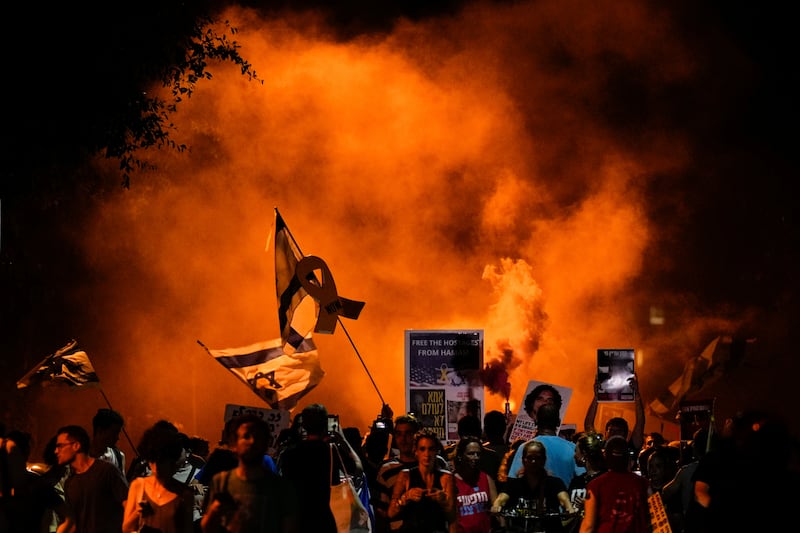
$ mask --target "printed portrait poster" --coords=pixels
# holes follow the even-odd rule
[[[533,420],[525,411],[525,398],[538,386],[546,383],[541,381],[531,380],[528,384],[525,392],[519,400],[519,409],[509,437],[509,441],[513,442],[518,439],[529,440],[534,436],[535,424]],[[560,394],[562,398],[562,406],[560,412],[560,417],[563,423],[565,414],[568,407],[572,392],[572,388],[550,383],[548,384],[554,387]]]
[[[629,381],[634,377],[635,365],[634,349],[597,349],[597,379],[598,385],[597,398],[598,402],[633,402],[635,398],[634,390]]]
[[[275,409],[255,407],[232,404],[226,404],[224,418],[225,423],[238,416],[245,414],[254,414],[258,416],[268,424],[270,430],[269,445],[269,452],[272,453],[276,451],[275,442],[280,432],[290,426],[291,420],[291,414],[289,410],[283,409]]]
[[[477,402],[480,407],[479,418],[483,418],[484,392],[479,373],[483,367],[483,330],[405,330],[406,363],[405,368],[407,411],[414,414],[423,426],[434,430],[444,446],[458,441],[457,426],[458,421],[467,411],[468,402]]]

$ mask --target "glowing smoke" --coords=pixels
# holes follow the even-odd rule
[[[642,182],[682,168],[688,156],[683,141],[653,127],[644,139],[609,124],[616,105],[607,92],[617,65],[627,64],[640,84],[666,84],[693,75],[693,55],[670,38],[669,22],[638,2],[606,2],[587,10],[583,2],[528,2],[502,6],[477,4],[456,17],[401,23],[393,34],[368,36],[350,43],[335,43],[317,18],[288,17],[262,20],[249,10],[231,10],[223,15],[240,29],[236,37],[265,84],[249,83],[233,68],[219,67],[175,116],[179,140],[192,146],[189,155],[146,153],[160,167],[157,173],[135,178],[133,189],[108,200],[86,232],[85,249],[97,273],[95,286],[85,288],[95,323],[85,334],[96,348],[93,359],[113,401],[136,428],[165,416],[213,440],[217,437],[225,403],[260,405],[259,400],[196,346],[196,338],[213,348],[243,345],[278,336],[272,258],[263,248],[277,205],[304,252],[325,258],[342,295],[367,302],[360,319],[343,323],[387,402],[399,413],[403,410],[403,330],[484,328],[486,344],[487,409],[500,409],[509,392],[515,404],[530,378],[548,381],[575,389],[565,422],[581,422],[590,396],[597,347],[641,347],[645,334],[636,325],[636,312],[652,301],[634,285],[654,236]],[[345,333],[316,337],[326,378],[305,400],[322,402],[347,425],[367,428],[381,404]],[[680,341],[695,346],[705,340],[698,334]]]

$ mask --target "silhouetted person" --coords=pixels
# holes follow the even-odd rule
[[[327,440],[328,430],[328,411],[322,404],[312,404],[303,409],[301,423],[305,431],[305,438],[296,443],[281,454],[278,466],[280,474],[293,483],[302,497],[303,511],[299,517],[299,529],[304,532],[337,533],[336,521],[330,507],[330,498],[332,479],[332,472],[337,476],[336,483],[338,483],[339,469],[332,467],[332,452]]]
[[[76,533],[117,533],[121,532],[124,509],[123,505],[128,495],[128,487],[126,479],[118,468],[109,462],[92,457],[88,454],[90,438],[85,429],[79,426],[70,425],[62,427],[57,431],[56,450],[59,464],[69,466],[70,474],[64,483],[65,499],[71,515],[58,528],[59,533],[70,531],[74,524]]]
[[[233,419],[229,427],[232,437],[232,444],[237,454],[238,464],[234,469],[216,473],[209,488],[208,501],[201,522],[203,533],[292,533],[300,531],[297,527],[297,519],[299,511],[298,494],[290,481],[279,476],[264,464],[263,458],[269,448],[270,432],[268,424],[257,415],[245,414]]]
[[[124,452],[117,445],[120,437],[120,433],[124,426],[124,419],[120,413],[112,409],[106,408],[99,408],[92,420],[93,433],[90,446],[89,453],[92,457],[101,459],[115,465],[124,476],[126,473],[126,460]]]

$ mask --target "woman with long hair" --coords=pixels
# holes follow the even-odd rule
[[[446,533],[456,518],[455,490],[452,473],[442,468],[437,458],[443,449],[439,440],[432,430],[425,428],[415,434],[414,451],[418,465],[409,469],[404,469],[399,473],[394,485],[393,493],[388,511],[389,518],[401,517],[403,521],[402,531],[418,533]]]

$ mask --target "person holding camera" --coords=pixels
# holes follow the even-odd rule
[[[301,413],[301,421],[303,437],[292,446],[286,449],[279,457],[278,468],[281,476],[293,482],[299,494],[303,494],[303,511],[299,516],[299,530],[304,532],[337,533],[337,524],[330,506],[330,499],[332,479],[332,473],[337,476],[338,483],[339,468],[331,464],[332,456],[329,441],[328,412],[324,405],[316,403],[306,406]],[[355,471],[348,468],[349,473]]]

